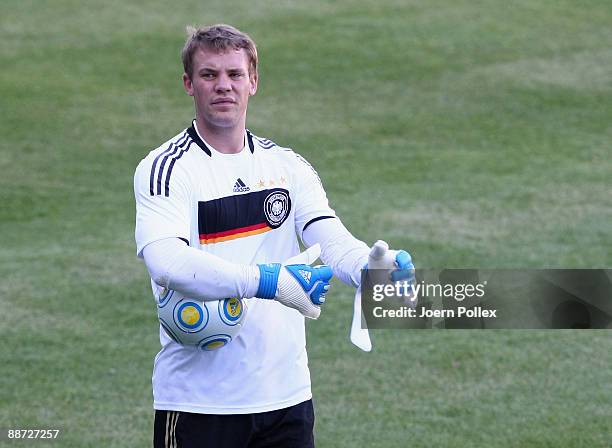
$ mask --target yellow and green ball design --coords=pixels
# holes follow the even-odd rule
[[[237,336],[244,323],[246,315],[246,303],[245,299],[229,298],[213,301],[204,301],[188,298],[177,291],[163,291],[158,300],[158,315],[160,323],[166,334],[175,342],[188,347],[193,347],[205,351],[216,350],[225,346]]]
[[[175,307],[175,322],[180,330],[189,333],[195,333],[206,327],[209,317],[208,309],[204,302],[197,303],[197,302],[189,300],[185,300],[178,303]]]

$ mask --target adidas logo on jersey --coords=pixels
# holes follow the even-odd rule
[[[239,178],[238,178],[234,185],[233,190],[233,192],[246,192],[250,191],[250,188]]]

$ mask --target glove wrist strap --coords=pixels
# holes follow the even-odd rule
[[[257,290],[256,297],[264,299],[274,299],[276,293],[279,274],[281,265],[277,262],[272,264],[262,264],[258,265],[260,273],[259,285]]]

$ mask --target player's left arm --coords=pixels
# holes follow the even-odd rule
[[[330,266],[335,276],[348,285],[358,287],[361,282],[361,271],[368,262],[369,247],[363,242],[353,236],[343,224],[338,217],[327,219],[322,219],[312,223],[302,232],[302,240],[305,246],[309,247],[318,243],[321,247],[321,260]]]
[[[333,273],[344,282],[355,287],[359,286],[361,282],[361,269],[374,269],[383,275],[376,276],[386,283],[392,283],[403,280],[414,281],[414,267],[410,254],[404,250],[390,250],[386,242],[379,240],[370,248],[363,242],[354,237],[338,219],[338,218],[317,221],[304,230],[302,237],[304,243],[307,247],[317,243],[321,245],[321,259],[332,268]]]
[[[406,250],[391,250],[385,242],[379,241],[370,248],[363,242],[353,236],[346,228],[329,205],[328,200],[321,181],[315,169],[304,159],[296,154],[295,168],[299,182],[296,191],[296,230],[308,248],[317,243],[321,246],[321,259],[332,268],[333,273],[344,282],[355,287],[359,286],[361,282],[361,270],[365,268],[388,271],[384,277],[385,281],[391,283],[401,280],[409,279],[414,277],[414,268],[411,257]]]

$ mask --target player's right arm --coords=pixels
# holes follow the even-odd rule
[[[231,297],[253,297],[276,300],[284,305],[297,310],[306,317],[317,318],[320,313],[320,305],[328,288],[331,275],[329,268],[309,265],[318,255],[309,261],[278,263],[263,265],[240,265],[188,246],[191,219],[190,190],[184,176],[175,175],[167,188],[157,189],[152,174],[155,166],[148,157],[137,168],[134,179],[134,188],[136,200],[136,239],[138,255],[143,258],[153,281],[159,285],[201,300],[215,300]]]
[[[310,266],[319,256],[320,250],[318,245],[282,263],[274,263],[255,265],[242,265],[230,262],[214,255],[191,248],[177,238],[168,238],[148,244],[143,250],[143,258],[153,281],[159,285],[201,300],[216,300],[228,297],[254,297],[279,301],[284,305],[297,310],[306,317],[317,319],[320,313],[320,306],[325,300],[325,295],[328,290],[332,272],[328,266]]]
[[[257,266],[245,265],[230,262],[214,255],[189,247],[185,242],[177,238],[167,238],[160,240],[154,241],[143,248],[142,255],[149,273],[153,281],[160,286],[177,291],[188,296],[202,300],[217,300],[229,297],[255,297],[259,284],[259,270]]]

